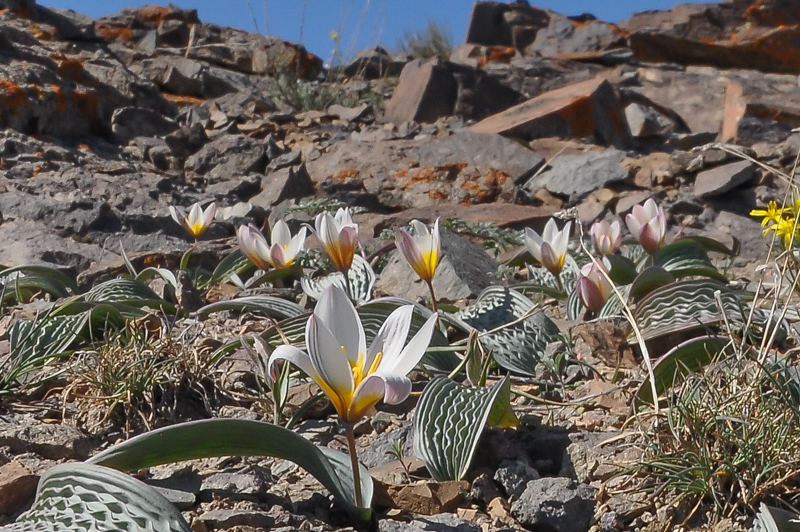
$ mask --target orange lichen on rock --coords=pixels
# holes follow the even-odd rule
[[[201,98],[190,96],[181,95],[177,95],[169,93],[162,93],[162,96],[167,100],[179,107],[190,106],[194,106],[204,104],[205,100]]]
[[[62,113],[66,111],[67,107],[67,99],[62,88],[57,85],[50,85],[51,91],[55,94],[56,104],[56,108],[57,112]]]
[[[0,80],[0,106],[12,111],[16,111],[21,107],[30,104],[30,96],[27,90],[19,85],[9,81]]]
[[[53,56],[53,58],[58,65],[58,71],[59,75],[77,83],[85,84],[86,80],[86,73],[83,64],[84,60],[80,57],[70,57],[62,53],[58,53]]]
[[[332,182],[340,184],[343,183],[349,178],[358,176],[361,172],[357,169],[353,168],[345,168],[335,173],[331,178]]]
[[[117,40],[126,43],[133,43],[133,33],[131,29],[126,27],[102,23],[97,23],[95,27],[96,34],[107,40]]]
[[[161,6],[149,5],[143,7],[136,12],[136,19],[141,22],[150,24],[157,27],[163,20],[181,20],[190,24],[196,24],[200,23],[196,10],[183,10],[177,9],[173,6]]]
[[[565,122],[571,125],[573,137],[584,138],[592,135],[595,129],[595,125],[593,115],[593,103],[589,97],[580,97],[571,102],[570,104],[563,107],[559,110],[559,116]]]

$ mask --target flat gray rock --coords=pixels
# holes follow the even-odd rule
[[[594,514],[595,498],[595,489],[585,484],[578,484],[573,480],[562,477],[549,477],[529,481],[525,490],[517,501],[512,504],[511,511],[513,516],[525,527],[531,529],[539,528],[561,532],[587,532]]]
[[[440,514],[429,516],[421,516],[416,518],[410,522],[402,522],[386,519],[379,521],[378,528],[380,532],[481,532],[481,527],[477,524],[458,517],[452,514]]]
[[[528,181],[523,188],[533,192],[542,188],[553,194],[570,197],[570,203],[575,203],[594,190],[625,180],[628,175],[627,170],[620,164],[626,156],[625,152],[611,148],[599,152],[590,152],[574,155],[562,155],[555,158],[552,162],[549,169]]]
[[[464,130],[444,138],[422,145],[419,149],[419,161],[421,165],[436,166],[448,163],[465,163],[472,166],[481,166],[494,168],[503,172],[518,182],[528,178],[544,163],[544,158],[521,144],[497,134],[480,133]]]
[[[698,173],[696,177],[694,192],[697,197],[711,197],[723,194],[750,181],[755,176],[756,164],[746,160],[736,162],[723,165]]]

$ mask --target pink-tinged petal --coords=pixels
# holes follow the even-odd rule
[[[349,398],[354,388],[353,376],[350,364],[342,346],[329,328],[313,314],[307,322],[306,331],[306,343],[310,360],[322,380],[332,389],[343,398]]]
[[[560,257],[549,243],[546,242],[542,244],[541,253],[541,264],[555,275],[559,274],[564,263],[560,261]]]
[[[632,212],[625,217],[626,224],[630,233],[639,241],[640,235],[639,237],[641,227],[642,225]],[[638,205],[633,208],[635,209]]]
[[[275,243],[269,250],[271,264],[276,268],[283,269],[288,267],[287,260],[283,247]]]
[[[651,224],[646,224],[641,227],[639,238],[640,243],[647,253],[653,254],[660,249],[662,241],[658,230],[653,228]]]
[[[441,239],[439,227],[439,219],[438,217],[434,223],[432,232],[431,232],[433,240],[433,246],[437,253],[437,257],[441,257]]]
[[[660,209],[656,203],[652,198],[648,198],[645,202],[642,209],[645,214],[647,219],[652,219],[657,217]]]
[[[342,259],[343,271],[349,269],[352,263],[353,257],[355,253],[358,240],[358,229],[354,226],[347,226],[342,228],[339,234],[339,246],[341,251]]]
[[[375,356],[378,352],[382,352],[382,359],[396,359],[401,353],[410,329],[414,309],[414,305],[404,305],[394,310],[382,325],[377,333],[369,350],[369,355],[365,363],[365,369],[370,370]]]
[[[345,292],[334,284],[324,290],[314,309],[314,315],[328,328],[335,338],[337,349],[344,349],[347,358],[353,365],[357,363],[361,353],[366,354],[366,340],[362,324],[355,308]]]
[[[386,375],[407,375],[418,363],[423,356],[429,345],[438,319],[438,313],[433,313],[398,355],[394,356],[384,356],[378,366],[377,372]]]
[[[293,259],[302,251],[305,241],[307,232],[306,227],[301,227],[297,234],[293,237],[291,239],[288,245],[287,252],[287,256]]]
[[[405,259],[412,268],[422,279],[426,279],[427,274],[425,262],[419,247],[415,239],[404,230],[400,229],[396,231],[396,245],[401,252]]]
[[[291,237],[290,231],[288,225],[282,220],[278,220],[273,227],[271,233],[271,245],[278,245],[282,247],[289,244]]]
[[[609,234],[612,241],[618,247],[617,241],[621,243],[621,225],[618,219],[614,221],[614,222],[610,224],[609,230]]]
[[[188,214],[186,218],[189,224],[193,225],[202,221],[203,217],[203,212],[201,207],[199,203],[196,203],[191,206]]]
[[[592,280],[585,276],[581,275],[578,279],[576,285],[576,290],[581,301],[586,308],[594,312],[599,311],[605,303],[605,299],[599,288]]]
[[[571,227],[572,221],[566,223],[563,229],[556,233],[551,243],[562,264],[563,262],[563,257],[567,254],[569,238],[571,231]]]

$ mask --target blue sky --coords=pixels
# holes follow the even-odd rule
[[[201,21],[255,31],[257,23],[259,31],[304,44],[312,52],[328,61],[334,46],[330,36],[330,31],[337,31],[341,37],[341,49],[345,57],[352,57],[359,49],[378,44],[394,47],[405,31],[424,28],[430,19],[450,30],[456,44],[463,41],[472,5],[472,0],[193,0],[172,0],[178,7],[198,9]],[[614,22],[628,17],[633,12],[651,9],[666,9],[680,2],[673,0],[618,0],[611,2],[592,0],[541,0],[532,4],[568,15],[591,13],[601,19]],[[78,11],[96,18],[117,12],[123,8],[150,3],[137,0],[39,0],[39,4]]]

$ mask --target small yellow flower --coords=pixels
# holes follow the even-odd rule
[[[334,41],[338,41],[339,39],[339,34],[335,30],[331,30],[330,33],[330,38]]]
[[[798,236],[795,218],[782,218],[777,223],[772,225],[765,230],[765,234],[770,230],[775,229],[777,236],[782,238],[784,246],[787,250],[791,245],[793,240],[797,241],[800,237]]]
[[[437,218],[431,231],[426,225],[417,220],[412,220],[411,224],[414,229],[414,237],[401,228],[396,233],[396,244],[406,260],[420,278],[427,282],[431,282],[436,270],[441,252],[441,244]]]
[[[211,203],[204,211],[199,203],[195,203],[189,210],[188,215],[184,215],[182,211],[178,208],[174,206],[169,206],[169,211],[173,219],[187,231],[191,235],[196,239],[199,238],[213,221],[216,211],[216,207],[215,203]]]
[[[761,225],[764,226],[770,223],[779,223],[785,213],[785,209],[779,207],[775,201],[770,201],[768,204],[766,209],[755,209],[750,212],[750,215],[756,217],[762,217]]]

